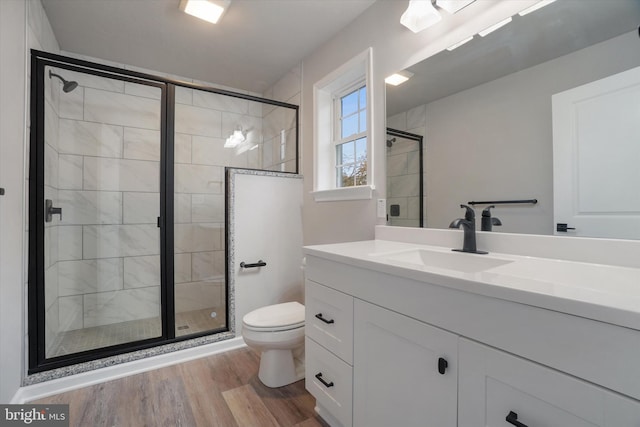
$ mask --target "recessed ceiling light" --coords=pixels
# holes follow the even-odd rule
[[[492,32],[493,32],[512,21],[512,17],[510,17],[493,25],[478,33],[481,37],[484,37]]]
[[[188,14],[212,23],[217,23],[220,19],[229,5],[231,0],[181,0],[178,8]]]
[[[525,9],[520,12],[519,13],[520,16],[524,16],[541,8],[556,1],[557,0],[542,0],[537,3]]]
[[[471,36],[454,44],[448,47],[447,50],[451,51],[461,46],[470,41],[475,37],[473,36]]]
[[[397,86],[405,82],[411,78],[414,74],[408,71],[403,71],[402,71],[395,73],[385,78],[385,83],[389,84],[393,86]]]
[[[475,1],[476,0],[437,0],[436,5],[443,9],[452,14],[454,14]]]

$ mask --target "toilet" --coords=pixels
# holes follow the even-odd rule
[[[304,342],[305,306],[297,302],[288,302],[262,307],[250,312],[243,317],[242,334],[244,340],[249,347],[261,352],[259,372],[258,377],[264,385],[273,388],[284,386],[300,380],[304,378]]]

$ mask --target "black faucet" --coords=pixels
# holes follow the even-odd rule
[[[450,224],[449,228],[459,228],[462,226],[464,232],[463,247],[462,249],[452,249],[455,251],[482,254],[486,254],[489,252],[477,251],[475,229],[475,213],[473,209],[466,205],[460,205],[460,207],[466,209],[465,218],[460,218],[455,220]]]
[[[491,217],[490,209],[495,207],[495,205],[492,205],[485,208],[482,213],[481,224],[481,231],[492,231],[492,226],[501,226],[502,224],[499,219],[495,217]]]

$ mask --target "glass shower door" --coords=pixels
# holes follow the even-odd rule
[[[386,151],[387,169],[387,204],[388,224],[392,226],[422,227],[424,222],[423,213],[424,200],[423,187],[423,170],[422,137],[411,133],[389,129],[387,129]]]
[[[68,69],[45,66],[44,71],[44,195],[44,309],[44,351],[46,359],[139,341],[162,336],[160,244],[160,178],[162,91],[160,86],[128,78],[121,80]]]

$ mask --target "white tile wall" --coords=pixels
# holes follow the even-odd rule
[[[174,139],[174,161],[177,163],[192,163],[192,136],[187,134],[175,134]]]
[[[187,253],[211,251],[223,249],[223,232],[222,225],[218,224],[176,224],[175,229],[175,252],[180,253]]]
[[[58,247],[58,254],[59,260],[75,260],[82,259],[82,226],[59,226],[58,229],[59,238]]]
[[[107,157],[122,157],[123,136],[123,131],[122,127],[90,122],[76,120],[60,119],[60,153],[77,155]]]
[[[65,331],[81,329],[83,328],[83,295],[60,297],[58,301],[59,307],[59,327],[60,331]]]
[[[130,191],[153,192],[159,191],[159,162],[134,160],[116,159],[93,157],[85,157],[83,168],[83,181],[84,189],[89,190],[114,191]]]
[[[59,113],[61,118],[79,120],[83,120],[84,114],[84,87],[79,87],[71,92],[65,93],[60,99],[60,104]]]
[[[59,262],[59,292],[61,296],[80,295],[90,293],[118,290],[123,288],[123,258],[108,258],[110,259],[67,261]]]
[[[193,105],[209,109],[242,114],[249,114],[249,101],[247,100],[212,93],[204,91],[197,90],[193,92]]]
[[[176,285],[176,300],[175,311],[179,313],[203,309],[222,305],[224,300],[223,294],[224,284],[219,282],[195,282],[191,283],[185,283]]]
[[[157,224],[157,217],[160,216],[160,197],[159,193],[125,192],[123,193],[123,224]]]
[[[175,177],[175,192],[180,193],[194,193],[217,194],[222,194],[224,190],[224,186],[223,167],[215,166],[188,165],[180,164],[176,164],[174,169]]]
[[[83,156],[67,155],[61,154],[59,157],[59,167],[58,186],[60,189],[79,190],[83,189]]]
[[[221,128],[222,112],[189,105],[180,104],[176,104],[175,119],[175,132],[180,133],[195,135],[215,137],[222,137]]]
[[[124,258],[124,287],[128,289],[133,288],[155,286],[160,286],[160,255],[154,255],[152,256],[130,257]]]
[[[191,197],[192,207],[191,205],[192,221],[196,223],[218,222],[220,223],[224,222],[224,195],[213,195],[193,194]]]
[[[84,328],[89,327],[123,322],[140,319],[160,317],[160,288],[156,286],[150,287],[123,290],[119,291],[90,294],[84,295]]]
[[[155,224],[151,225],[115,225],[83,226],[83,258],[87,259],[149,255],[154,255],[159,254],[159,230]]]
[[[76,225],[85,224],[122,224],[122,193],[118,192],[96,191],[79,191],[59,190],[58,195],[58,205],[62,210],[63,223]]]
[[[124,128],[124,158],[129,159],[150,160],[159,161],[160,159],[161,144],[160,131],[136,128]]]
[[[210,252],[201,252],[192,254],[192,281],[200,281],[223,280],[225,272],[225,267],[224,263],[225,259],[224,251],[214,251]]]
[[[130,127],[138,127],[147,129],[160,130],[160,103],[156,100],[129,95],[88,88],[85,88],[84,105],[84,120]]]

